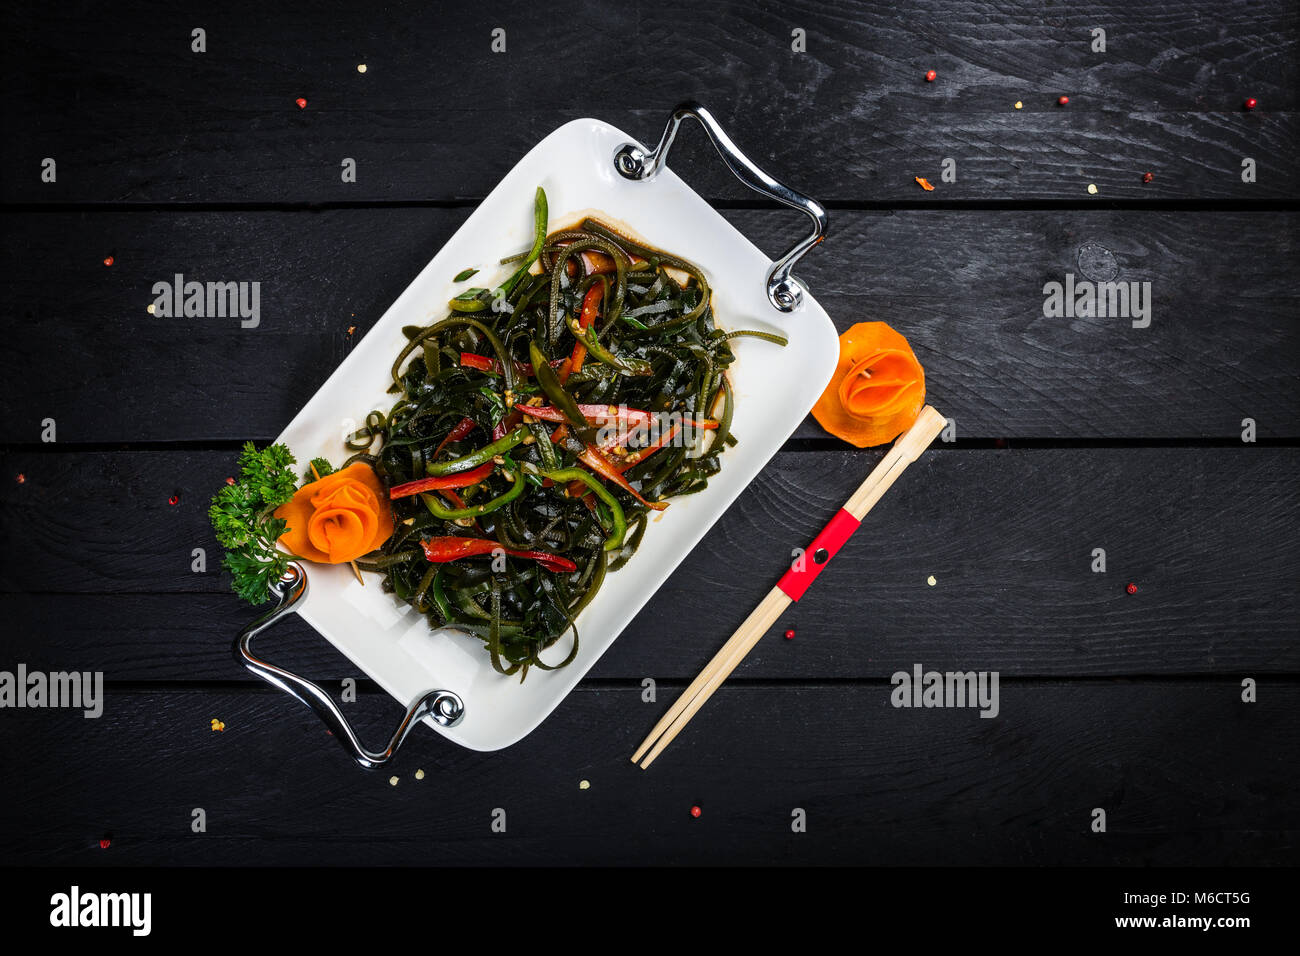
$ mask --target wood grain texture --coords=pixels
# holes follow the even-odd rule
[[[807,257],[799,272],[842,330],[859,321],[884,320],[906,333],[926,369],[929,400],[957,423],[957,438],[1240,438],[1243,417],[1254,418],[1260,438],[1300,438],[1300,406],[1294,398],[1300,367],[1300,213],[911,210],[896,212],[837,212],[831,238]],[[469,214],[463,209],[352,209],[317,212],[114,212],[12,215],[0,251],[9,267],[0,278],[0,299],[16,326],[0,359],[0,442],[37,443],[44,418],[56,419],[60,443],[271,439],[279,432]],[[1137,329],[1125,318],[1043,318],[1044,284],[1086,275],[1090,249],[1120,282],[1150,282],[1151,326]],[[147,314],[154,284],[180,274],[201,281],[260,281],[261,325],[247,330],[234,318],[163,318]],[[769,254],[777,254],[798,228],[790,215],[765,210],[727,210],[728,219]],[[810,418],[796,436],[827,437]]]
[[[1291,0],[1017,4],[985,0],[718,2],[576,0],[563,8],[475,3],[281,6],[240,0],[184,7],[150,0],[136,4],[7,5],[1,10],[0,303],[8,334],[0,358],[0,668],[103,670],[111,687],[101,720],[58,709],[0,711],[0,862],[25,865],[284,864],[1295,864],[1300,694],[1300,504],[1295,479],[1300,456],[1300,9]],[[236,441],[274,438],[475,206],[528,149],[563,122],[591,115],[653,142],[674,103],[704,101],[759,165],[831,206],[831,235],[798,270],[839,327],[881,319],[905,332],[926,367],[930,401],[956,422],[959,447],[941,445],[912,465],[803,600],[787,612],[649,772],[626,757],[880,456],[838,446],[809,419],[548,721],[522,743],[497,754],[471,753],[417,729],[390,774],[359,773],[311,713],[234,665],[229,645],[253,613],[224,583],[204,510],[233,465]],[[770,256],[784,250],[802,227],[794,213],[770,208],[728,174],[698,128],[686,128],[671,166]],[[1152,285],[1153,321],[1043,318],[1043,284],[1097,268]],[[205,281],[260,281],[262,323],[149,317],[152,285],[178,272]],[[891,673],[922,668],[1000,672],[1000,715],[890,707]],[[295,617],[267,636],[275,661],[328,683],[361,673]],[[368,742],[388,736],[400,707],[365,679],[349,713]],[[1254,419],[1262,445],[1239,443],[1243,418]],[[1258,680],[1258,704],[1240,702],[1242,678]],[[1107,834],[1089,832],[1093,807],[1107,809]],[[490,52],[492,28],[507,29],[507,53]],[[42,419],[57,420],[58,443],[41,444]],[[190,52],[192,28],[207,30],[207,53]],[[207,811],[208,833],[190,831],[193,808]],[[192,573],[193,548],[206,549],[209,572]],[[43,158],[57,160],[57,182],[40,182]],[[795,807],[808,812],[807,833],[790,832]],[[345,156],[358,162],[357,183],[339,178]],[[642,678],[658,681],[658,702],[642,701]],[[506,834],[489,830],[496,807],[509,814]],[[1107,573],[1091,572],[1094,548],[1106,549]]]
[[[646,141],[657,138],[671,106],[688,97],[707,103],[757,161],[823,201],[850,202],[934,199],[1087,200],[1085,185],[1096,182],[1104,199],[1220,199],[1242,202],[1300,198],[1294,154],[1299,140],[1296,8],[1285,0],[1257,3],[1231,15],[1214,1],[1020,5],[927,0],[904,9],[876,3],[664,3],[573,3],[562,18],[548,8],[462,2],[436,6],[317,4],[305,21],[300,11],[247,2],[175,10],[163,3],[8,10],[0,30],[8,134],[0,144],[4,202],[273,202],[471,200],[483,196],[539,138],[570,119],[595,115]],[[743,195],[694,130],[673,161],[710,198]],[[944,156],[958,160],[958,180],[924,195],[912,177],[936,181]],[[560,74],[554,59],[574,44],[574,23],[582,24],[580,67]],[[40,161],[48,155],[60,163],[57,183],[40,182]],[[1261,173],[1253,185],[1240,179],[1242,157],[1255,157]],[[207,29],[208,52],[191,53],[190,29]],[[342,158],[358,160],[357,183],[341,183]],[[493,28],[507,29],[507,52],[491,53]],[[1091,51],[1095,26],[1107,30],[1107,52]],[[806,31],[806,53],[791,50],[795,28]],[[1249,95],[1261,103],[1253,113],[1240,108]]]
[[[182,691],[110,695],[98,721],[61,711],[12,711],[0,723],[0,748],[16,766],[59,768],[57,781],[41,769],[39,787],[25,774],[6,775],[0,802],[0,852],[8,863],[97,865],[310,864],[884,864],[1295,864],[1298,845],[1287,756],[1300,747],[1300,684],[1263,682],[1258,704],[1241,704],[1235,680],[1198,682],[1002,683],[1000,716],[982,720],[974,710],[895,709],[888,684],[786,687],[777,692],[727,683],[651,771],[639,771],[626,757],[664,704],[642,703],[639,689],[579,689],[525,743],[490,755],[461,750],[419,727],[389,770],[370,775],[355,769],[309,710],[277,693]],[[351,708],[370,737],[385,735],[398,716],[392,700],[364,698]],[[1089,832],[1095,806],[1107,810],[1107,833]],[[207,833],[191,833],[191,812],[206,811]],[[793,809],[806,810],[807,832],[791,832]],[[496,807],[506,811],[506,833],[489,830]],[[225,732],[210,731],[213,717],[225,722]]]
[[[886,677],[917,662],[943,669],[997,669],[1017,675],[1300,673],[1295,631],[1300,573],[1300,506],[1294,494],[1297,448],[1236,449],[933,450],[913,464],[805,596],[747,658],[736,676],[768,678]],[[220,550],[206,524],[206,496],[225,479],[234,452],[4,455],[3,475],[23,471],[25,483],[0,482],[0,611],[10,622],[9,655],[36,668],[105,669],[110,680],[238,680],[247,676],[230,662],[230,642],[254,612],[236,599],[216,569]],[[805,546],[875,463],[877,452],[779,453],[643,610],[591,674],[601,678],[688,678],[696,675],[785,570],[791,549]],[[356,675],[356,670],[295,619],[272,635],[278,661],[324,679]],[[190,571],[195,547],[206,548],[209,573]],[[1091,572],[1095,548],[1106,550],[1107,573]],[[798,631],[794,642],[778,637],[786,626]],[[1124,593],[1129,581],[1140,584],[1137,596]]]

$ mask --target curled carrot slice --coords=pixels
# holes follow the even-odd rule
[[[840,336],[840,357],[833,377],[812,411],[815,418],[828,432],[858,447],[871,447],[892,441],[916,421],[925,401],[924,371],[905,338],[883,322],[857,323]]]
[[[301,487],[289,501],[279,506],[274,513],[275,517],[285,520],[289,526],[279,539],[292,554],[317,563],[345,563],[370,552],[387,540],[394,528],[392,514],[382,485],[369,464],[358,462]]]

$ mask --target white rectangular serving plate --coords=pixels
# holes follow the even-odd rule
[[[764,279],[772,262],[667,167],[648,181],[631,181],[617,174],[612,157],[632,137],[601,121],[581,118],[564,125],[541,141],[504,178],[399,297],[278,438],[303,462],[319,455],[338,465],[347,454],[342,440],[373,409],[388,410],[396,397],[388,392],[391,363],[406,342],[403,326],[428,324],[447,315],[447,301],[466,287],[451,280],[466,267],[480,268],[483,279],[501,271],[498,259],[527,248],[532,242],[534,191],[540,185],[548,195],[551,229],[574,222],[583,211],[625,224],[648,243],[696,262],[712,286],[715,319],[720,328],[774,331],[790,339],[786,348],[752,337],[732,340],[736,358],[729,374],[736,395],[732,430],[739,442],[721,456],[721,470],[701,493],[677,499],[648,525],[640,548],[624,568],[611,575],[578,620],[580,651],[570,666],[554,671],[531,670],[525,682],[495,673],[481,640],[451,629],[431,630],[425,618],[381,588],[376,575],[359,585],[348,566],[309,565],[310,590],[295,610],[313,627],[405,707],[434,687],[455,691],[466,704],[463,719],[452,728],[424,722],[457,744],[479,751],[501,750],[526,736],[555,709],[805,417],[833,374],[839,349],[834,325],[810,294],[794,312],[781,313],[768,301]],[[558,662],[568,653],[570,637],[564,636],[543,657]]]

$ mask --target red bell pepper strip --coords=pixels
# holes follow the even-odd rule
[[[427,560],[432,563],[445,563],[464,558],[491,554],[499,550],[512,556],[536,561],[548,570],[569,573],[577,570],[577,565],[567,558],[542,550],[516,550],[503,547],[500,543],[492,539],[454,536],[444,536],[425,539],[421,542]]]
[[[503,367],[498,359],[473,353],[461,352],[460,357],[460,366],[500,375]],[[531,377],[535,374],[532,364],[516,360],[514,364],[516,375]],[[567,360],[559,359],[548,362],[551,366],[557,368]]]
[[[668,502],[660,501],[652,502],[643,497],[623,476],[616,466],[601,452],[594,445],[586,445],[584,451],[579,457],[580,461],[603,478],[615,484],[652,510],[660,511],[668,508]]]
[[[681,424],[674,424],[672,428],[662,434],[653,442],[630,453],[625,457],[613,463],[620,474],[626,472],[658,450],[667,446],[681,429]],[[571,482],[567,489],[568,493],[571,497],[583,496],[583,502],[591,508],[594,496],[589,492],[584,493],[584,487],[581,482]]]
[[[494,428],[491,434],[492,440],[494,442],[502,438],[509,432],[522,423],[522,415],[516,408],[503,418]]]
[[[461,420],[447,435],[442,441],[436,450],[433,457],[435,459],[440,455],[445,446],[451,442],[460,440],[468,436],[476,426],[476,422],[471,418],[466,417]]]
[[[605,289],[604,282],[593,284],[585,295],[578,320],[578,327],[584,331],[592,326],[598,317]],[[581,370],[587,354],[587,346],[580,340],[575,343],[570,357],[565,362],[558,374],[561,383],[565,382],[570,375]],[[610,271],[614,270],[612,257],[609,261]]]
[[[467,487],[486,479],[493,471],[496,464],[489,462],[479,467],[468,471],[441,476],[419,479],[394,486],[389,491],[390,501],[424,492]]]

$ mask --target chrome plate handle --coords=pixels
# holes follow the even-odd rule
[[[254,656],[251,647],[253,638],[290,613],[307,594],[308,584],[306,572],[299,563],[293,562],[282,580],[271,588],[278,600],[277,606],[244,629],[235,642],[234,655],[237,661],[259,677],[310,706],[327,726],[335,737],[361,767],[372,770],[381,768],[391,760],[409,733],[420,719],[428,715],[441,726],[454,727],[464,716],[464,703],[458,695],[448,690],[430,690],[411,705],[384,750],[374,753],[362,745],[349,722],[331,696],[316,684]]]
[[[636,181],[650,181],[667,164],[667,157],[682,122],[688,118],[695,118],[703,127],[725,163],[735,176],[748,187],[785,205],[803,212],[812,220],[813,232],[798,242],[772,265],[766,276],[767,295],[773,306],[781,312],[792,312],[802,304],[804,285],[792,275],[793,266],[806,252],[824,239],[828,226],[828,217],[824,208],[813,199],[777,181],[750,160],[734,143],[704,106],[694,101],[687,101],[674,109],[657,146],[648,154],[636,143],[623,144],[615,153],[614,161],[617,171],[625,178]]]

